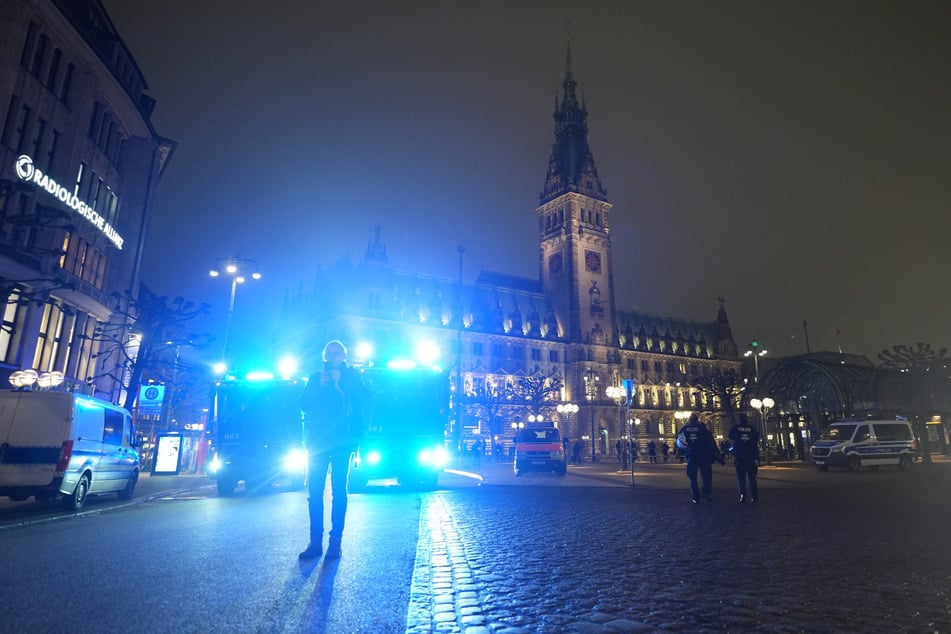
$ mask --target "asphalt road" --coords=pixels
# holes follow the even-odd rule
[[[951,516],[951,464],[943,463],[905,473],[894,470],[820,473],[801,464],[763,468],[760,503],[737,505],[730,468],[716,467],[714,503],[689,504],[682,465],[636,465],[634,483],[610,464],[576,466],[565,478],[539,473],[515,479],[510,465],[485,465],[444,474],[438,491],[423,494],[385,485],[351,497],[343,559],[301,565],[295,555],[307,543],[306,496],[302,491],[219,499],[205,479],[186,476],[144,479],[134,504],[120,504],[110,497],[91,501],[83,514],[71,514],[33,503],[0,504],[0,589],[6,606],[0,625],[1,632],[464,632],[468,634],[547,632],[757,631],[762,632],[951,632],[951,553],[946,545]]]

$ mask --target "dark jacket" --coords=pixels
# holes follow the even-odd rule
[[[714,437],[705,424],[692,417],[681,429],[678,436],[677,445],[686,450],[687,460],[701,464],[711,464],[720,456]]]
[[[300,398],[299,406],[305,414],[306,432],[305,436],[308,449],[314,451],[328,451],[344,449],[354,450],[364,432],[365,416],[366,389],[359,371],[345,365],[334,367],[325,367],[322,371],[312,374]]]
[[[732,452],[735,459],[740,461],[759,460],[759,449],[760,435],[757,429],[748,423],[745,416],[741,416],[738,422],[731,427],[728,435],[732,442]]]

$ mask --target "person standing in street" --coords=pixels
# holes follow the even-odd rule
[[[649,463],[657,463],[657,459],[656,444],[652,438],[648,444],[648,449]]]
[[[686,472],[690,484],[691,500],[694,504],[698,502],[701,492],[698,482],[698,470],[702,481],[702,494],[705,499],[712,502],[712,464],[717,458],[719,452],[714,437],[705,424],[701,422],[696,414],[692,414],[679,432],[676,443],[679,448],[685,451],[687,462]]]
[[[749,423],[745,414],[740,413],[737,421],[729,431],[729,437],[732,442],[731,451],[733,456],[737,479],[740,503],[751,502],[756,502],[758,498],[757,475],[758,469],[760,436],[758,430]]]
[[[329,468],[332,495],[331,524],[326,559],[335,559],[341,557],[341,543],[347,507],[347,489],[350,464],[365,425],[363,407],[366,391],[359,371],[348,365],[346,347],[339,340],[331,340],[323,349],[323,370],[311,375],[300,398],[300,408],[305,413],[306,443],[308,454],[308,506],[310,525],[310,541],[308,547],[298,555],[301,560],[320,557],[323,552],[324,514],[324,493]]]

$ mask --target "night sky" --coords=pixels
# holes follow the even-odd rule
[[[156,199],[142,277],[159,293],[213,304],[206,328],[222,336],[230,286],[207,276],[216,259],[236,253],[259,261],[263,279],[238,289],[232,337],[254,339],[251,329],[274,318],[284,293],[310,287],[318,270],[345,256],[359,262],[377,224],[395,268],[453,279],[458,275],[458,244],[465,247],[463,279],[471,283],[482,269],[537,279],[537,207],[553,139],[552,113],[565,71],[566,44],[570,27],[574,75],[586,100],[591,150],[612,204],[617,308],[700,321],[713,321],[722,295],[740,348],[757,337],[773,356],[805,353],[804,318],[812,351],[841,349],[876,359],[881,349],[923,341],[937,348],[951,345],[948,246],[951,221],[951,2],[701,2],[565,1],[387,2],[107,0],[103,3],[144,74],[157,105],[152,119],[158,133],[179,142]]]

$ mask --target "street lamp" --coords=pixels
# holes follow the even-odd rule
[[[617,403],[618,408],[617,412],[618,420],[618,428],[619,438],[622,434],[622,408],[626,402],[626,395],[625,391],[622,387],[612,385],[605,388],[605,395],[609,398],[614,399]],[[624,459],[623,452],[618,452],[622,455],[618,456],[622,469],[626,469],[626,460]]]
[[[758,340],[754,339],[751,343],[749,348],[744,354],[745,358],[752,356],[754,361],[755,379],[756,384],[759,385],[759,366],[758,361],[759,357],[767,355],[767,350],[760,347]]]
[[[569,441],[571,437],[570,432],[570,422],[571,416],[579,411],[579,407],[577,404],[569,403],[559,403],[556,407],[556,411],[560,414],[565,415],[566,419],[565,436]]]
[[[768,415],[768,411],[775,405],[775,401],[769,397],[765,397],[762,399],[756,398],[750,399],[750,406],[759,411],[762,423],[762,442],[764,449],[764,454],[767,467],[771,464],[766,432],[766,419]]]
[[[591,401],[596,401],[599,395],[598,387],[600,378],[594,370],[587,370],[584,375],[585,393],[586,400],[589,401],[589,409],[591,433],[591,443],[592,463],[597,461],[596,454],[595,438],[596,438],[595,430],[594,409],[591,405]]]
[[[256,261],[238,256],[232,256],[225,258],[219,258],[209,273],[210,277],[217,278],[223,274],[231,276],[231,286],[229,307],[224,335],[222,357],[224,362],[227,363],[229,333],[233,317],[236,291],[238,284],[243,284],[247,279],[247,271],[252,271],[250,275],[251,279],[258,280],[262,277]]]

